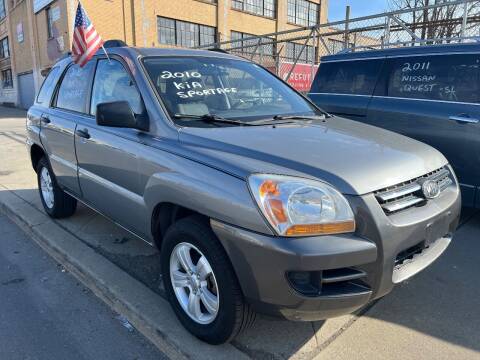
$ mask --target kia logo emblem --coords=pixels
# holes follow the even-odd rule
[[[424,196],[428,199],[433,199],[439,196],[440,194],[440,188],[437,182],[432,180],[426,180],[422,185],[422,189]]]

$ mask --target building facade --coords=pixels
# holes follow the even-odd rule
[[[328,0],[81,0],[82,4],[103,40],[120,39],[132,46],[145,47],[191,47],[255,35],[265,34],[327,22]],[[56,61],[70,51],[74,19],[78,0],[0,0],[0,66],[1,78],[0,103],[15,105],[27,109],[32,103],[45,75]]]

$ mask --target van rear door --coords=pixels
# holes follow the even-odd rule
[[[434,54],[430,55],[398,57],[388,59],[382,76],[370,104],[365,122],[403,134],[429,144],[443,153],[453,167],[461,183],[463,204],[467,206],[474,206],[475,194],[480,184],[480,54]]]
[[[335,115],[346,117],[355,120],[360,120],[365,117],[369,103],[375,87],[381,69],[384,62],[384,58],[377,58],[375,59],[361,59],[336,61],[322,61],[318,72],[313,83],[309,97],[320,107],[326,111]]]

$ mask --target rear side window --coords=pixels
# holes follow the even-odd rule
[[[322,93],[354,94],[357,95],[372,95],[383,63],[383,58],[376,60],[362,60],[352,61],[330,62],[322,63],[311,90],[311,92]]]
[[[43,83],[37,98],[37,103],[42,104],[46,105],[44,106],[49,106],[49,104],[57,78],[58,73],[59,71],[59,67],[55,67],[51,69]]]
[[[85,112],[85,107],[86,99],[90,85],[91,75],[93,69],[95,65],[95,61],[90,61],[82,68],[75,64],[69,67],[63,79],[58,91],[56,107],[77,112]]]
[[[462,55],[445,55],[410,57],[400,58],[390,60],[390,76],[387,89],[388,96],[395,97],[475,103],[479,103],[480,77],[480,55],[474,55],[464,54]]]

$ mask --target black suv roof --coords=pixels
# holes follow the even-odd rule
[[[368,58],[391,57],[411,55],[448,53],[461,53],[480,52],[480,43],[467,43],[465,44],[430,45],[426,46],[412,46],[397,48],[392,48],[381,50],[370,50],[344,53],[340,53],[332,55],[328,55],[321,58],[321,61],[336,61],[355,60]]]

